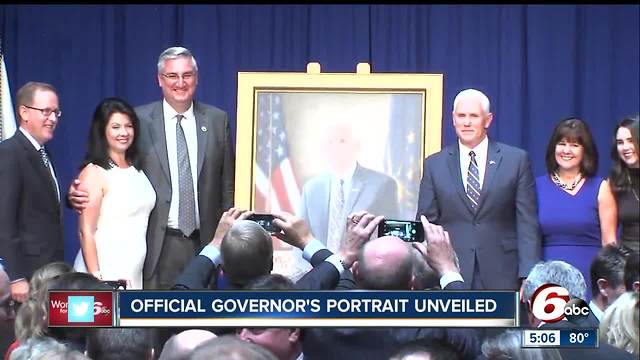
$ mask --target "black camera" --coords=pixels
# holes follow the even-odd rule
[[[275,217],[270,214],[253,214],[246,219],[256,222],[266,231],[272,234],[275,233],[280,233],[281,229],[276,226],[273,222]]]
[[[384,219],[378,227],[378,237],[389,235],[398,237],[406,242],[424,242],[424,230],[420,222],[399,220],[388,220]]]

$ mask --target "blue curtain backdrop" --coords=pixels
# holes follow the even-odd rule
[[[370,62],[373,72],[420,72],[444,74],[444,92],[443,145],[456,141],[450,115],[453,98],[463,88],[474,87],[483,91],[490,97],[495,118],[489,134],[492,138],[529,150],[535,175],[544,174],[544,150],[554,124],[560,119],[572,115],[583,117],[592,127],[600,154],[600,175],[605,175],[610,164],[609,153],[614,125],[622,116],[639,112],[639,30],[640,7],[636,5],[490,5],[62,5],[1,5],[0,10],[0,28],[12,92],[29,80],[47,81],[58,87],[64,115],[49,147],[54,157],[63,192],[77,173],[85,148],[90,118],[96,104],[106,96],[120,96],[137,105],[161,99],[161,92],[155,79],[157,55],[168,46],[184,45],[193,51],[199,63],[200,77],[197,99],[225,109],[231,117],[235,136],[237,71],[273,71],[304,72],[309,61],[321,62],[323,72],[354,72],[357,62]],[[76,214],[65,210],[67,257],[70,261],[78,247]]]

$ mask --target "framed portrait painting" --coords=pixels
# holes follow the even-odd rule
[[[235,206],[253,210],[258,213],[289,212],[305,220],[316,238],[332,250],[337,249],[343,236],[347,217],[350,213],[362,210],[390,219],[415,220],[423,159],[430,154],[440,150],[443,88],[443,74],[373,73],[366,71],[355,73],[322,73],[318,71],[303,73],[274,73],[240,72],[238,76]],[[274,272],[297,278],[310,267],[300,258],[300,253],[274,237]]]

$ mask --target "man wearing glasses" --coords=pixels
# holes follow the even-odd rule
[[[28,82],[17,92],[16,109],[19,119],[20,127],[13,137],[0,143],[0,215],[0,252],[2,256],[5,270],[10,280],[11,298],[19,303],[27,300],[29,288],[28,280],[35,270],[46,264],[56,261],[63,261],[63,237],[59,185],[53,165],[44,145],[52,139],[61,114],[55,88],[50,84],[34,82]]]
[[[234,157],[231,145],[228,115],[218,108],[193,100],[198,80],[198,70],[196,60],[188,49],[181,47],[171,47],[162,52],[158,60],[158,83],[164,95],[164,100],[140,106],[135,110],[140,119],[140,145],[144,155],[143,169],[153,186],[157,196],[155,207],[150,216],[147,234],[147,252],[144,268],[144,289],[170,289],[183,269],[196,254],[198,249],[211,241],[222,213],[233,205]],[[75,209],[82,210],[87,199],[76,184],[70,188],[69,199]]]

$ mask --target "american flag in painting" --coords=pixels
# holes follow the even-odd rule
[[[256,177],[255,181],[256,191],[255,212],[262,212],[285,211],[295,214],[300,202],[300,191],[289,159],[288,142],[282,108],[282,95],[277,93],[264,93],[259,93],[257,106],[258,110],[256,168]]]

